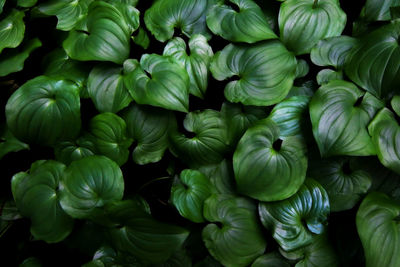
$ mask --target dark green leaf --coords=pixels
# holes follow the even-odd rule
[[[391,7],[399,6],[400,5],[400,1],[398,0],[366,0],[365,6],[363,8],[359,17],[366,21],[386,21],[391,19],[391,16],[390,11]]]
[[[2,40],[0,43],[0,54],[4,48],[14,48],[18,46],[22,41],[24,36],[25,30],[25,25],[23,19],[25,15],[24,11],[15,10],[17,9],[12,9],[9,15],[4,18],[4,19],[0,21],[0,40]]]
[[[7,154],[11,152],[17,152],[22,150],[29,149],[29,145],[26,144],[20,141],[12,135],[12,134],[5,126],[3,130],[0,126],[0,128],[0,160]]]

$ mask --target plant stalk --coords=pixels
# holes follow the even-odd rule
[[[314,0],[314,2],[312,8],[315,9],[316,8],[318,4],[318,0]]]

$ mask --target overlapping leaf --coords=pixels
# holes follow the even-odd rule
[[[0,22],[0,40],[2,40],[0,43],[0,54],[4,48],[14,48],[18,46],[22,42],[25,32],[25,25],[23,20],[25,13],[16,9],[12,9],[10,13],[2,20]]]

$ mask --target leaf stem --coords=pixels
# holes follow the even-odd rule
[[[314,0],[314,2],[312,8],[315,9],[316,8],[318,4],[318,0]]]
[[[146,187],[150,184],[154,182],[162,180],[166,180],[171,178],[173,178],[169,176],[165,176],[163,177],[157,178],[149,181],[142,185],[138,190],[139,191],[140,191]]]

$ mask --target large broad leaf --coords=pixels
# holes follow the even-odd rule
[[[330,209],[328,195],[323,187],[312,179],[307,179],[298,192],[293,196],[285,200],[277,202],[264,202],[259,204],[259,215],[264,226],[269,230],[282,249],[286,251],[292,251],[300,248],[312,243],[314,236],[325,232],[325,226]]]
[[[198,97],[203,98],[207,89],[209,77],[209,68],[210,62],[214,54],[211,47],[207,42],[207,39],[203,35],[197,34],[191,37],[187,46],[183,38],[177,37],[168,42],[164,49],[163,55],[167,56],[171,56],[177,59],[186,69],[190,79],[190,85],[189,92]]]
[[[11,152],[17,152],[22,150],[29,149],[29,145],[26,144],[20,141],[12,135],[12,133],[4,126],[0,126],[0,160],[7,154]]]
[[[103,61],[109,61],[120,64],[129,57],[130,41],[130,36],[132,32],[130,21],[121,9],[102,1],[95,1],[90,4],[87,18],[70,32],[68,38],[63,42],[63,46],[68,55],[73,59],[84,61],[94,60]],[[138,12],[132,12],[131,16],[139,16]]]
[[[310,102],[310,114],[312,125],[313,133],[319,148],[320,154],[324,157],[335,155],[341,155],[364,156],[377,154],[367,129],[368,124],[383,105],[383,103],[370,94],[362,91],[353,84],[345,81],[334,80],[320,87]]]
[[[211,64],[210,69],[215,79],[222,81],[231,77],[238,79],[230,82],[225,86],[225,97],[231,102],[240,102],[246,105],[268,106],[277,103],[286,97],[293,84],[296,73],[296,68],[297,62],[295,56],[287,50],[283,44],[278,41],[267,41],[250,46],[248,45],[236,45],[230,44],[221,51],[216,54]]]
[[[222,37],[227,40],[234,42],[240,42],[253,43],[264,40],[277,38],[277,37],[270,27],[267,19],[259,6],[251,0],[232,0],[228,1],[222,1],[212,7],[207,15],[207,25],[213,33]]]
[[[102,113],[92,118],[89,125],[89,131],[90,135],[88,136],[89,140],[93,142],[96,152],[96,153],[104,155],[111,159],[117,163],[121,166],[128,160],[129,155],[129,151],[128,149],[132,143],[132,139],[127,137],[126,124],[124,120],[115,114],[106,112],[107,113]]]
[[[364,36],[351,51],[345,65],[345,71],[349,78],[358,85],[371,93],[377,97],[383,97],[390,96],[400,85],[400,52],[399,45],[397,40],[400,36],[400,21],[396,20]]]
[[[68,166],[72,161],[78,160],[85,157],[90,156],[95,154],[96,149],[92,141],[90,141],[87,137],[83,136],[74,141],[67,141],[58,143],[55,147],[54,152],[57,160],[62,162]]]
[[[189,233],[186,229],[178,226],[172,225],[157,221],[144,211],[136,204],[131,201],[124,201],[108,206],[107,211],[112,218],[117,218],[122,217],[121,224],[119,227],[110,230],[111,239],[114,245],[118,250],[136,257],[146,263],[160,263],[164,262],[174,254],[174,252],[181,248]]]
[[[384,194],[375,192],[369,194],[363,201],[357,213],[356,219],[357,229],[364,249],[366,262],[367,267],[383,266],[392,267],[400,265],[400,255],[398,252],[400,249],[400,245],[399,241],[400,237],[399,219],[400,211],[400,205]]]
[[[251,266],[252,267],[267,267],[265,266],[272,267],[290,267],[290,265],[280,254],[276,252],[271,252],[273,253],[266,254],[259,257],[255,260]]]
[[[171,130],[176,128],[176,120],[174,114],[161,109],[143,105],[132,104],[124,113],[123,117],[126,122],[127,128],[127,133],[129,137],[133,138],[137,145],[132,154],[134,162],[141,165],[160,161],[169,145],[168,139],[168,135]]]
[[[224,159],[221,163],[217,164],[201,166],[199,169],[199,171],[205,174],[209,179],[212,185],[211,192],[219,194],[225,194],[236,195],[236,189],[233,171],[233,167],[231,161]]]
[[[280,132],[280,138],[284,139],[289,136],[293,136],[300,135],[304,134],[304,130],[306,125],[308,114],[308,105],[311,99],[309,96],[295,96],[288,98],[276,105],[271,112],[268,118],[275,122],[279,128]]]
[[[187,112],[189,104],[189,90],[190,82],[188,74],[184,66],[176,59],[172,57],[153,54],[145,54],[141,56],[140,64],[136,60],[131,62],[130,62],[132,69],[126,79],[126,85],[134,100],[139,104],[145,104],[183,112]]]
[[[398,0],[367,0],[361,12],[360,17],[362,20],[367,21],[386,21],[391,19],[390,8],[393,7],[398,6],[400,5],[400,1]]]
[[[228,195],[213,195],[205,201],[204,208],[204,215],[205,219],[211,222],[203,230],[202,235],[205,245],[212,256],[225,266],[247,266],[259,256],[263,254],[266,247],[266,242],[263,236],[258,220],[255,204],[249,200],[245,198]]]
[[[172,203],[177,209],[182,216],[192,221],[197,223],[204,222],[203,213],[203,206],[204,202],[211,194],[211,184],[209,180],[206,176],[200,172],[195,170],[187,170],[182,171],[179,177],[180,178],[176,177],[172,186],[171,191],[171,199]]]
[[[29,172],[21,172],[14,175],[11,182],[12,192],[18,208],[22,215],[30,218],[32,223],[31,228],[32,235],[36,238],[51,243],[60,241],[67,237],[71,232],[73,227],[73,220],[62,209],[59,202],[59,183],[65,169],[64,164],[48,160],[50,161],[37,161],[33,163]]]
[[[201,33],[209,39],[211,36],[208,31],[206,23],[206,15],[208,8],[216,2],[216,0],[188,0],[184,1],[176,0],[160,0],[154,2],[152,6],[148,9],[146,11],[144,19],[147,29],[153,34],[158,41],[165,42],[173,37],[175,28],[179,29],[186,36],[190,37],[194,34]]]
[[[170,133],[171,151],[181,159],[188,163],[191,166],[195,166],[215,163],[219,163],[224,159],[224,155],[229,149],[226,133],[226,125],[219,112],[212,110],[205,110],[201,111],[190,112],[185,118],[183,123],[185,130],[194,135],[193,137],[188,136],[175,130]]]
[[[80,108],[79,89],[74,83],[64,80],[59,80],[44,76],[39,76],[27,82],[14,92],[7,102],[6,109],[7,124],[12,133],[19,139],[27,143],[38,143],[44,145],[49,145],[54,144],[63,139],[74,139],[79,133],[81,124],[80,117]]]
[[[319,71],[316,77],[317,83],[320,85],[326,84],[333,80],[343,80],[344,78],[343,72],[341,71],[335,71],[331,69],[324,69],[320,71]]]
[[[373,141],[377,150],[377,154],[379,159],[384,166],[400,174],[400,127],[393,114],[387,109],[385,108],[378,113],[378,114],[374,119],[369,126],[369,133],[373,136]]]
[[[286,199],[296,193],[304,181],[307,168],[306,148],[303,139],[295,136],[289,136],[282,141],[280,138],[280,131],[277,124],[268,118],[260,121],[254,126],[248,129],[240,141],[235,151],[233,158],[233,164],[236,182],[238,191],[243,194],[262,201],[273,201]]]
[[[23,19],[26,14],[22,11],[17,10],[13,8],[10,13],[4,19],[0,21],[0,54],[4,48],[14,48],[18,46],[22,41],[24,36],[25,30],[25,25]]]
[[[124,182],[121,170],[115,162],[103,156],[89,156],[73,162],[68,167],[65,171],[60,186],[60,202],[63,209],[71,216],[75,218],[89,218],[95,215],[101,207],[112,201],[121,200],[123,196],[124,188]]]
[[[338,69],[342,68],[348,55],[351,50],[357,43],[357,39],[348,36],[342,35],[344,36],[333,37],[327,38],[319,41],[316,46],[312,48],[310,56],[313,63],[319,66],[330,66],[334,67]]]
[[[328,160],[323,160],[310,166],[309,175],[311,177],[318,181],[326,190],[328,194],[330,203],[331,211],[340,211],[350,209],[354,207],[364,194],[366,194],[371,185],[371,177],[369,173],[362,169],[353,167],[353,163],[354,159],[348,158],[331,158]]]
[[[288,0],[281,4],[279,15],[279,19],[280,37],[287,47],[297,55],[309,53],[313,47],[317,44],[319,40],[326,38],[340,35],[344,29],[346,24],[346,15],[340,7],[338,0]]]
[[[88,93],[95,105],[98,111],[103,112],[111,112],[115,113],[128,106],[132,99],[125,85],[124,80],[124,75],[126,74],[126,70],[123,68],[111,65],[105,64],[101,64],[92,69],[90,73],[88,78],[87,87]]]
[[[23,69],[25,60],[29,57],[30,53],[42,45],[41,41],[37,38],[33,38],[35,39],[30,40],[23,45],[20,50],[19,48],[7,51],[7,53],[2,53],[0,57],[0,77],[5,76],[11,73],[20,71]]]

